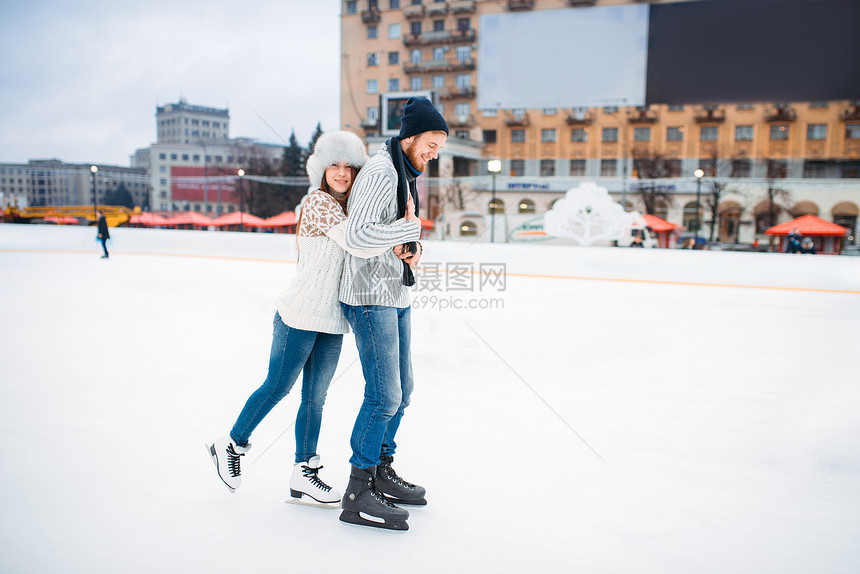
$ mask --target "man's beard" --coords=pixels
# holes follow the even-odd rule
[[[405,148],[403,152],[412,167],[418,172],[423,173],[425,169],[426,165],[420,161],[418,154],[416,150],[417,144],[415,140]]]

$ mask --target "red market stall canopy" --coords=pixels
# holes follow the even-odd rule
[[[659,233],[683,229],[683,226],[677,225],[650,214],[644,214],[643,217],[648,227],[654,230],[654,232]]]
[[[147,212],[143,212],[138,215],[133,215],[129,222],[132,225],[157,226],[162,226],[171,225],[171,221],[157,214]]]
[[[266,227],[266,220],[245,212],[233,212],[217,218],[209,224],[217,227],[234,226],[242,225],[252,227]]]
[[[265,219],[263,224],[259,226],[268,228],[275,227],[286,227],[296,225],[297,221],[296,214],[291,211],[287,212],[284,212],[278,215]]]
[[[845,235],[848,230],[842,226],[829,222],[811,214],[807,214],[787,222],[781,223],[766,230],[766,235],[785,236],[797,229],[802,236],[820,236],[841,237]]]
[[[434,226],[434,221],[426,219],[420,218],[419,218],[421,221],[421,225],[422,229],[432,229]]]
[[[213,221],[209,218],[197,212],[185,212],[167,219],[167,225],[189,225],[203,227],[207,227],[213,224]]]

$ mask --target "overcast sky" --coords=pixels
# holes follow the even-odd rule
[[[207,0],[126,2],[99,0],[4,0],[0,9],[0,162],[25,162],[31,159],[57,158],[63,161],[128,165],[131,153],[156,141],[155,107],[184,98],[191,104],[230,109],[230,137],[249,137],[277,143],[288,139],[293,128],[301,145],[306,145],[318,121],[326,131],[339,128],[340,3],[335,0],[257,0],[250,2]]]

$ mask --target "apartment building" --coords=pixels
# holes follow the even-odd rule
[[[451,126],[451,146],[472,150],[456,159],[441,155],[437,180],[427,184],[437,207],[431,218],[463,211],[481,227],[491,212],[513,215],[546,212],[563,193],[584,180],[596,181],[630,209],[645,211],[643,188],[663,191],[652,213],[688,229],[697,216],[715,229],[716,240],[751,242],[764,236],[775,188],[779,190],[778,222],[810,212],[856,231],[860,204],[860,100],[801,102],[758,102],[697,105],[655,105],[643,107],[546,108],[540,109],[477,109],[480,16],[503,12],[561,10],[636,3],[622,0],[448,0],[345,0],[342,5],[342,44],[341,119],[344,128],[360,132],[372,145],[384,139],[396,106],[390,104],[412,93],[423,93],[435,102]],[[709,214],[703,205],[714,181],[727,181],[716,215]],[[502,169],[497,177],[489,177],[488,159],[501,159]],[[551,61],[539,61],[549,73],[560,68]],[[700,168],[705,175],[699,181],[694,175]]]
[[[117,191],[122,185],[130,194],[136,205],[144,205],[149,195],[149,179],[144,169],[112,165],[96,164],[97,170],[93,183],[92,164],[69,164],[56,159],[49,160],[31,160],[25,164],[21,163],[17,164],[10,163],[0,164],[0,198],[5,198],[4,204],[20,207],[87,205],[93,204],[93,190],[95,186],[96,202],[105,203],[106,194]]]
[[[284,145],[257,142],[248,138],[229,138],[229,110],[190,104],[183,99],[176,103],[156,107],[157,142],[148,147],[137,149],[130,159],[132,167],[145,170],[149,177],[150,193],[149,204],[151,210],[168,213],[179,211],[195,211],[214,216],[239,210],[240,206],[235,177],[238,170],[256,162],[278,162],[283,152]]]

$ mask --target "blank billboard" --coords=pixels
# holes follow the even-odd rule
[[[478,109],[513,108],[591,107],[612,105],[677,104],[771,101],[810,101],[860,98],[860,0],[698,0],[689,2],[593,7],[481,15],[478,51]]]
[[[478,105],[479,109],[500,108],[539,108],[618,105],[643,105],[645,100],[645,82],[649,5],[615,6],[481,15],[478,57]]]

